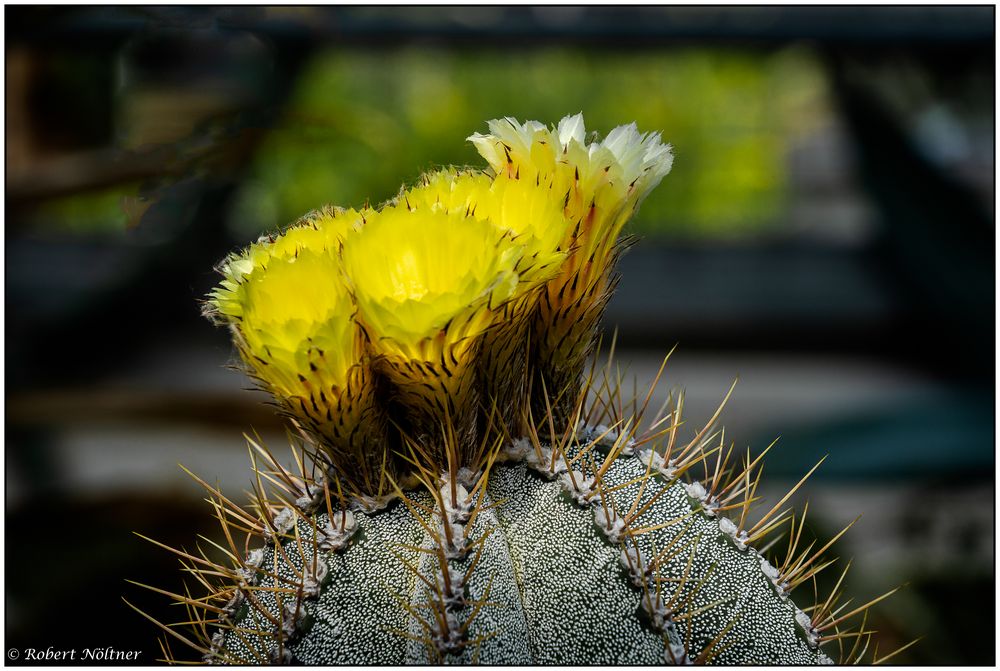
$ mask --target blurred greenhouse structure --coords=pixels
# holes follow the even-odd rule
[[[152,614],[170,611],[164,601],[123,581],[180,586],[176,560],[132,535],[133,529],[178,546],[215,532],[208,508],[178,462],[240,498],[250,474],[243,432],[257,431],[274,448],[285,442],[283,427],[233,363],[227,335],[199,317],[200,301],[216,281],[212,268],[228,252],[327,203],[349,206],[386,201],[427,167],[481,164],[467,136],[502,115],[550,122],[583,110],[589,130],[602,132],[632,120],[675,145],[675,168],[643,206],[631,230],[640,239],[621,264],[622,282],[605,320],[641,388],[675,343],[664,388],[687,388],[689,417],[708,417],[737,374],[741,381],[724,417],[727,436],[758,451],[780,436],[766,471],[774,493],[830,454],[806,491],[817,534],[830,536],[861,511],[866,514],[840,544],[840,557],[854,559],[851,590],[864,597],[907,582],[908,586],[879,608],[876,628],[886,649],[924,636],[895,661],[913,664],[992,664],[995,613],[975,600],[994,592],[995,351],[994,8],[990,7],[349,7],[18,7],[6,8],[6,360],[7,646],[144,645],[142,664],[157,660],[156,630],[121,603],[122,593]],[[91,615],[65,631],[52,631],[51,612],[77,606]],[[38,524],[50,515],[71,525]]]

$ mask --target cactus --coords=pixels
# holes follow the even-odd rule
[[[224,538],[209,551],[173,550],[207,593],[198,597],[152,588],[187,606],[186,631],[164,624],[163,657],[175,660],[170,641],[182,641],[209,663],[407,664],[414,663],[561,664],[626,663],[810,664],[839,662],[886,661],[869,650],[868,608],[892,591],[853,609],[841,600],[845,568],[830,595],[800,609],[789,595],[835,562],[824,554],[847,528],[818,550],[802,539],[806,512],[797,518],[785,505],[806,478],[770,507],[758,503],[764,455],[739,454],[716,425],[730,393],[707,423],[685,439],[682,394],[654,412],[648,407],[654,391],[628,398],[612,360],[598,367],[596,329],[615,284],[615,263],[628,243],[621,228],[673,164],[670,146],[630,125],[616,128],[602,142],[585,143],[582,114],[548,128],[536,122],[491,121],[490,132],[469,137],[490,166],[486,171],[440,169],[380,208],[322,210],[228,258],[205,311],[230,329],[248,374],[270,392],[292,428],[293,467],[287,467],[260,441],[248,436],[256,479],[251,507],[239,506],[203,480]]]

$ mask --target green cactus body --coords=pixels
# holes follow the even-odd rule
[[[207,658],[234,661],[296,661],[312,664],[413,664],[446,662],[501,664],[652,664],[712,661],[730,664],[812,664],[830,661],[799,622],[801,612],[767,574],[775,572],[759,553],[732,538],[735,525],[707,509],[699,488],[662,474],[650,452],[609,456],[598,453],[594,462],[609,460],[597,486],[594,468],[581,466],[592,444],[554,459],[545,455],[495,465],[484,485],[471,495],[477,482],[456,483],[453,507],[447,480],[439,492],[413,491],[375,511],[334,512],[332,525],[329,513],[300,499],[301,509],[286,508],[276,514],[280,542],[257,551],[243,567],[255,599],[243,599],[225,615],[235,625],[220,631]]]

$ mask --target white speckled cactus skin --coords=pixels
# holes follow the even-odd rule
[[[335,513],[335,529],[330,529],[328,512],[298,513],[277,553],[272,545],[250,559],[254,601],[245,600],[231,613],[236,629],[219,630],[209,657],[244,662],[284,661],[311,664],[402,664],[451,663],[520,664],[654,664],[705,661],[727,664],[811,664],[831,662],[795,620],[800,610],[771,583],[754,548],[741,549],[720,527],[720,517],[708,514],[683,483],[649,471],[647,453],[614,457],[600,480],[604,495],[584,498],[595,472],[584,466],[570,479],[561,461],[552,468],[532,468],[523,460],[494,465],[486,486],[471,496],[459,487],[456,508],[449,506],[447,483],[440,498],[417,490],[375,512]],[[298,598],[264,589],[276,585],[307,585]],[[444,517],[453,525],[450,542],[441,525]],[[320,576],[319,586],[301,578],[305,565],[307,577]],[[626,518],[652,501],[641,515]]]

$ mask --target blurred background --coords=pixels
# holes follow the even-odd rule
[[[185,619],[182,609],[124,579],[180,590],[177,560],[131,532],[193,549],[198,534],[218,535],[199,488],[177,465],[181,463],[242,502],[250,473],[242,432],[255,430],[280,453],[284,429],[233,363],[228,337],[199,316],[200,301],[217,280],[212,267],[228,252],[324,203],[353,206],[384,201],[428,167],[483,163],[465,137],[504,114],[550,122],[583,110],[588,128],[602,132],[635,119],[642,130],[660,130],[676,149],[675,167],[631,224],[641,240],[621,263],[622,281],[605,323],[618,331],[619,355],[642,386],[675,343],[662,390],[686,388],[688,418],[707,420],[737,374],[741,380],[723,418],[729,438],[759,451],[781,436],[765,470],[772,502],[825,454],[827,460],[805,488],[814,532],[827,539],[862,511],[865,515],[836,547],[836,556],[855,559],[847,588],[859,603],[905,582],[907,587],[875,609],[880,652],[925,637],[893,661],[917,664],[993,664],[994,618],[994,11],[993,7],[637,8],[138,8],[6,7],[6,646],[141,649],[144,664],[159,658],[156,628],[127,608],[121,596],[167,622]]]

